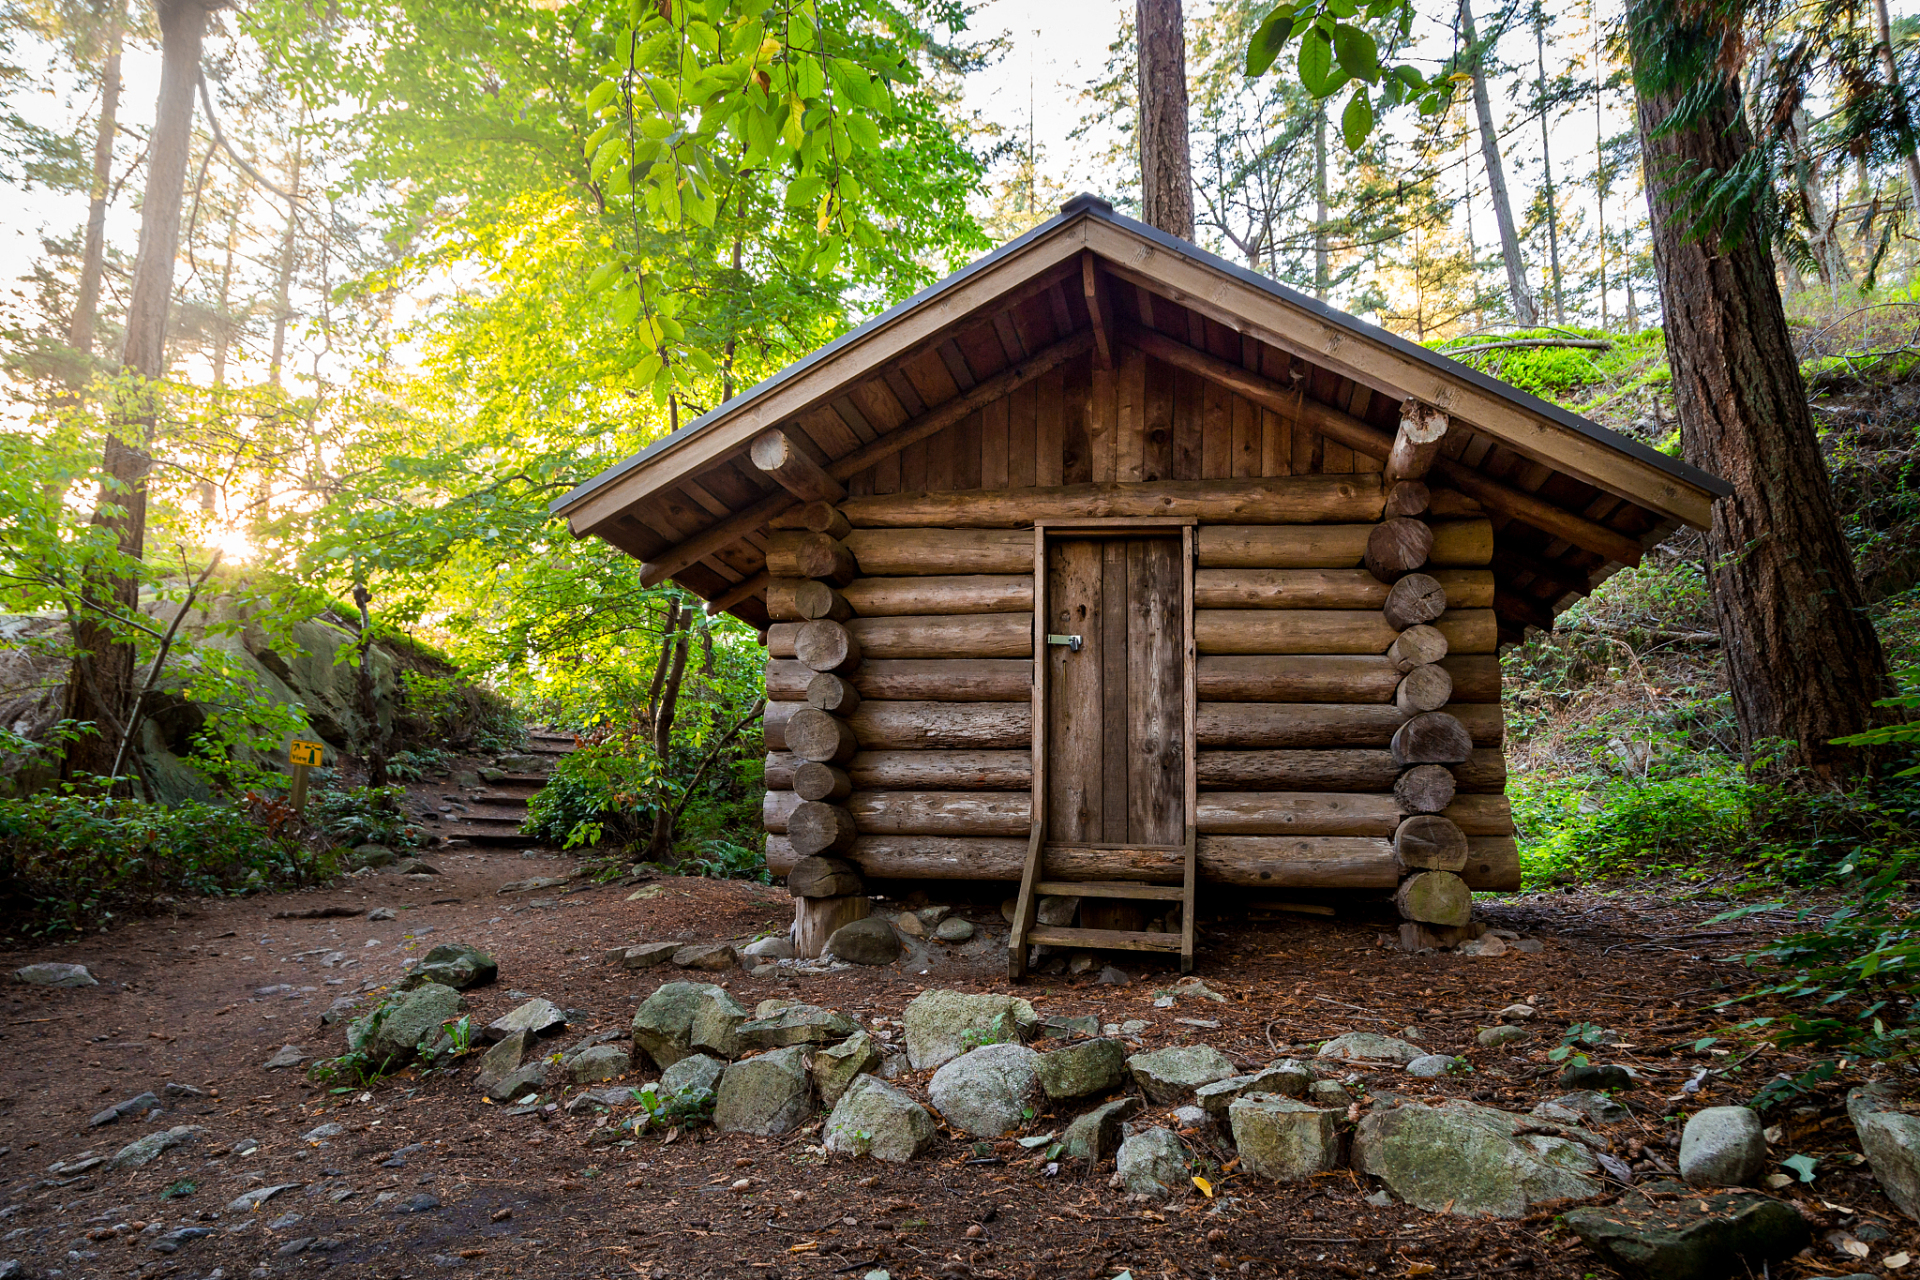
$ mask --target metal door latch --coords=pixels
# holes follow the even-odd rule
[[[1083,646],[1082,638],[1079,634],[1067,635],[1048,634],[1046,638],[1047,644],[1051,646],[1064,645],[1074,652],[1080,651]]]

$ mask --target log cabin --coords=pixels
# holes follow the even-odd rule
[[[1499,652],[1684,525],[1704,529],[1724,481],[1079,196],[1048,221],[586,482],[554,504],[577,536],[598,536],[641,561],[644,583],[671,581],[762,630],[767,652],[765,856],[794,892],[802,954],[866,911],[865,881],[960,880],[1017,883],[1009,966],[1017,979],[1035,945],[1170,951],[1191,966],[1197,886],[1323,902],[1338,892],[1392,896],[1407,946],[1465,937],[1474,892],[1518,889],[1521,877],[1505,783]]]

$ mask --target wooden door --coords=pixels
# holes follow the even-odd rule
[[[1179,531],[1156,531],[1150,536],[1091,536],[1064,534],[1048,539],[1046,551],[1046,789],[1047,841],[1054,843],[1180,846],[1186,825],[1185,632],[1187,576]],[[1079,636],[1079,649],[1051,641],[1062,636]]]

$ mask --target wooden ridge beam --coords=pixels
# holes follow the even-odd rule
[[[1208,379],[1359,452],[1385,460],[1393,450],[1394,437],[1343,412],[1304,397],[1263,376],[1217,358],[1159,332],[1128,324],[1121,329],[1121,340],[1148,355]],[[1552,504],[1443,457],[1434,460],[1431,472],[1491,510],[1519,520],[1622,564],[1638,565],[1644,549],[1636,539]]]

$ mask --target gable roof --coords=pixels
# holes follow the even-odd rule
[[[743,458],[750,441],[770,427],[783,427],[855,492],[900,492],[889,484],[887,460],[901,438],[957,430],[990,399],[1084,353],[1096,340],[1124,339],[1243,400],[1271,405],[1273,387],[1297,388],[1302,421],[1334,444],[1335,461],[1315,460],[1314,470],[1378,470],[1379,432],[1390,440],[1400,401],[1409,397],[1444,410],[1455,424],[1443,446],[1450,485],[1503,503],[1490,508],[1508,561],[1502,619],[1510,628],[1550,624],[1553,608],[1683,524],[1706,527],[1712,500],[1732,490],[1720,479],[1112,210],[1104,201],[1081,195],[1055,217],[851,331],[578,487],[552,504],[579,537],[594,533],[648,562],[651,580],[666,576],[758,623],[765,617],[746,589],[761,568],[761,511],[782,505],[786,495]],[[1081,294],[1082,258],[1090,255],[1115,302],[1104,326]],[[1166,478],[1095,469],[1092,481]]]

